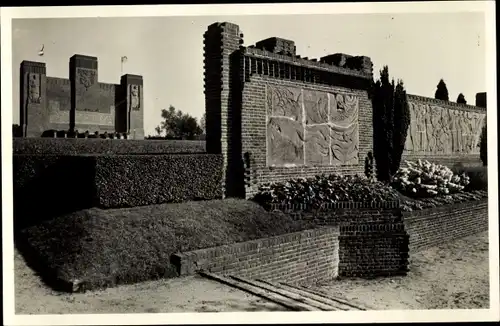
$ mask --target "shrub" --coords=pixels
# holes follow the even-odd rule
[[[456,103],[463,104],[467,104],[467,102],[463,94],[461,93],[460,93],[457,98]]]
[[[370,180],[374,180],[374,160],[372,152],[368,152],[367,156],[365,159],[365,176]]]
[[[376,182],[357,176],[323,175],[310,178],[303,178],[293,179],[286,182],[269,183],[261,185],[258,192],[254,198],[255,201],[263,205],[275,204],[290,205],[295,205],[306,204],[314,207],[329,203],[346,202],[376,202],[398,200],[398,193],[391,188],[380,182]]]
[[[469,184],[465,187],[464,191],[483,190],[488,191],[488,178],[487,167],[482,166],[470,167],[461,166],[457,166],[452,169],[455,174],[461,175],[465,173],[469,178]]]
[[[176,269],[170,263],[171,255],[175,253],[230,244],[305,230],[311,227],[308,222],[296,221],[287,214],[267,212],[257,204],[247,200],[226,199],[210,201],[155,205],[125,209],[113,209],[105,210],[94,208],[71,213],[26,229],[16,235],[16,245],[29,263],[34,262],[35,270],[54,286],[66,291],[100,288],[126,283],[132,283],[164,277],[177,277]]]
[[[405,161],[408,167],[400,169],[393,179],[392,186],[406,195],[413,197],[431,197],[450,194],[462,191],[469,182],[469,177],[464,173],[461,175],[454,174],[452,170],[445,166],[432,163],[425,160],[419,160],[416,162]]]
[[[403,211],[409,212],[417,210],[429,209],[446,205],[454,204],[472,201],[476,201],[484,199],[488,197],[487,191],[480,190],[478,191],[474,191],[457,193],[449,195],[442,196],[438,196],[433,198],[419,198],[421,199],[410,198],[402,200],[400,206]]]
[[[134,140],[112,139],[86,138],[88,139],[63,138],[59,139],[51,138],[17,138],[13,140],[13,154],[26,154],[65,155],[98,154],[124,154],[128,155],[137,154],[163,154],[202,153],[206,152],[204,141],[162,140]]]
[[[449,96],[446,84],[443,79],[440,79],[439,84],[438,82],[437,88],[435,94],[435,99],[446,101],[449,101]]]

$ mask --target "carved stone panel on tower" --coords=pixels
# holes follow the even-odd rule
[[[140,87],[141,86],[132,84],[132,85],[128,86],[130,87],[130,110],[139,111],[140,109]]]
[[[97,71],[93,69],[81,68],[77,68],[76,71],[75,87],[76,97],[76,110],[79,111],[95,112],[99,112],[100,102],[100,93],[97,88],[99,87],[97,79]]]
[[[37,104],[41,103],[41,84],[40,80],[41,78],[40,74],[33,73],[29,73],[28,76],[29,93],[28,96],[29,102]]]

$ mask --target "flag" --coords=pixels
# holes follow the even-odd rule
[[[123,63],[127,61],[128,58],[126,56],[122,56],[121,58],[121,62]]]

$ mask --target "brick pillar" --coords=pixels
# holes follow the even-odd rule
[[[46,64],[41,62],[23,61],[20,66],[20,122],[23,137],[40,137],[44,131],[48,129],[49,123],[49,114],[47,106],[46,91]]]
[[[70,58],[70,66],[71,100],[70,123],[70,129],[74,130],[75,126],[78,122],[75,119],[76,111],[95,111],[99,106],[100,90],[98,82],[98,62],[96,57],[95,57],[76,54]]]
[[[120,129],[126,129],[118,132],[128,132],[130,135],[130,139],[144,139],[144,112],[143,89],[143,76],[127,74],[122,76],[120,82],[122,91],[121,93],[125,104],[116,109],[121,112],[117,112],[120,122],[119,121]]]
[[[487,107],[486,92],[476,93],[476,99],[475,104],[476,106],[485,108]]]
[[[224,161],[223,167],[224,197],[242,196],[235,188],[243,187],[243,173],[240,180],[237,176],[239,170],[236,166],[242,164],[241,146],[236,139],[241,139],[241,126],[238,128],[238,121],[234,121],[236,117],[241,115],[241,99],[235,94],[233,84],[239,81],[234,79],[239,77],[240,68],[238,63],[239,59],[239,51],[243,36],[240,32],[239,26],[228,22],[210,24],[204,35],[204,69],[206,120],[206,149],[208,153],[222,154]]]

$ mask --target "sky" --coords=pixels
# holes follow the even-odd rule
[[[69,78],[69,58],[76,53],[98,57],[98,77],[100,82],[119,83],[121,72],[121,57],[126,55],[128,59],[123,68],[123,73],[142,75],[144,80],[145,131],[147,135],[155,133],[154,129],[161,121],[161,110],[171,105],[198,118],[204,113],[203,72],[203,34],[211,23],[227,21],[238,24],[244,35],[244,45],[248,46],[268,37],[279,37],[295,41],[298,56],[316,58],[335,53],[370,56],[374,65],[374,73],[377,78],[383,65],[388,65],[391,77],[403,80],[408,93],[429,97],[433,97],[437,84],[442,77],[446,82],[451,100],[455,101],[459,93],[463,93],[469,104],[475,104],[475,93],[486,91],[485,42],[485,18],[483,13],[440,13],[289,15],[263,16],[252,15],[232,16],[186,16],[164,17],[12,19],[13,95],[13,123],[19,123],[19,65],[24,60],[46,62],[48,77]],[[37,56],[42,43],[45,47],[43,57]]]

